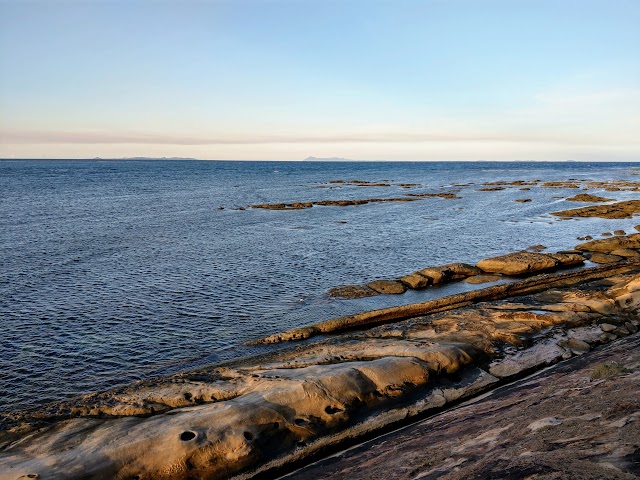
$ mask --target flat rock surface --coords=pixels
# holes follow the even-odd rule
[[[310,466],[287,477],[300,480],[346,478],[353,480],[378,478],[399,479],[486,479],[490,478],[583,479],[631,479],[640,477],[640,335],[635,335],[557,365],[539,374],[494,391],[486,397],[376,439]]]
[[[477,267],[486,272],[493,273],[499,273],[507,275],[516,275],[547,270],[552,268],[558,265],[559,261],[547,254],[524,252],[518,252],[482,260],[477,263]]]

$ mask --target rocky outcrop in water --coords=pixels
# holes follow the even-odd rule
[[[493,273],[498,273],[506,275],[519,275],[552,269],[558,265],[559,261],[553,257],[549,255],[539,253],[521,252],[518,252],[482,260],[475,265],[484,272]]]
[[[565,200],[569,201],[576,202],[593,202],[591,203],[604,202],[613,201],[613,199],[603,197],[589,194],[578,194]]]
[[[595,217],[613,219],[619,219],[630,218],[635,214],[640,212],[640,200],[632,200],[603,205],[589,206],[576,209],[567,210],[550,213],[553,215],[563,217]]]

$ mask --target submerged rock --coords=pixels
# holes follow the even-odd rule
[[[464,280],[468,283],[473,284],[478,284],[489,283],[498,281],[503,278],[501,275],[494,275],[487,274],[483,275],[476,275],[468,277]]]
[[[593,253],[589,259],[591,262],[600,264],[615,263],[623,260],[623,257],[615,255],[603,253],[595,252],[597,253]]]
[[[405,293],[406,289],[405,285],[399,281],[391,280],[376,280],[367,284],[367,287],[381,294],[400,294]]]
[[[377,295],[379,293],[364,285],[343,285],[345,286],[334,287],[329,290],[329,295],[333,297],[337,297],[349,299],[363,298]]]

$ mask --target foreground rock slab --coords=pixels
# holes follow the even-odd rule
[[[531,378],[525,379],[494,391],[487,397],[428,419],[399,431],[391,433],[294,473],[285,478],[298,480],[336,479],[367,480],[374,478],[413,479],[431,479],[540,478],[564,480],[585,479],[634,479],[640,477],[640,336],[636,335],[556,366]]]

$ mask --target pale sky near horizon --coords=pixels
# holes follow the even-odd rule
[[[640,0],[507,0],[333,1],[329,0],[231,1],[60,1],[0,0],[0,158],[78,158],[134,156],[298,160],[309,156],[396,160],[640,160]]]

